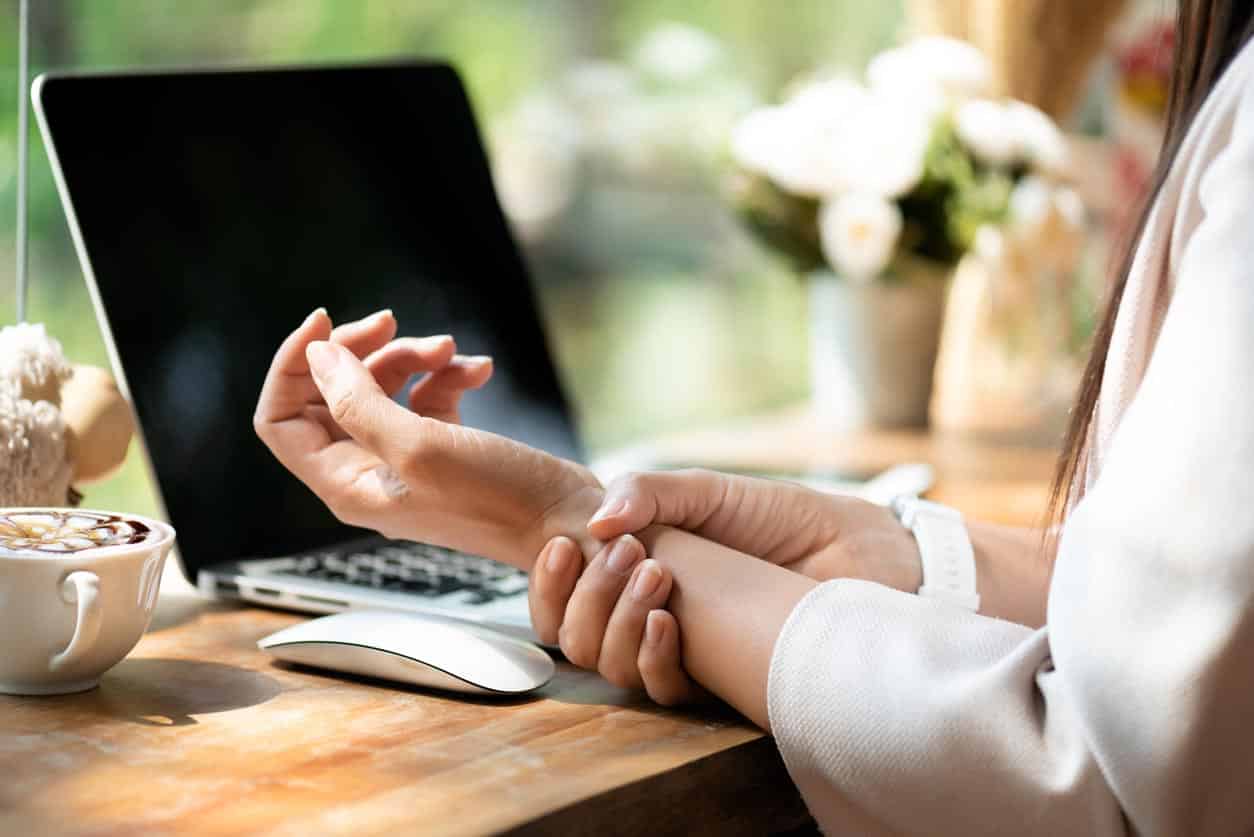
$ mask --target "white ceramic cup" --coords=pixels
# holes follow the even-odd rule
[[[101,676],[130,652],[148,626],[156,603],[164,563],[174,541],[175,531],[167,524],[136,515],[73,509],[8,509],[0,509],[0,515],[40,512],[79,512],[115,516],[145,524],[150,531],[138,543],[104,546],[63,554],[7,554],[0,546],[0,694],[49,695],[85,691],[96,686]]]

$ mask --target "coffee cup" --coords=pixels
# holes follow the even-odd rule
[[[35,508],[0,509],[0,694],[47,695],[84,691],[97,685],[101,676],[130,652],[146,630],[155,607],[164,563],[176,536],[172,526],[136,515],[73,509]]]

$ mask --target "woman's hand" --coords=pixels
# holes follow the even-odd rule
[[[324,309],[311,314],[279,347],[267,376],[254,417],[255,431],[280,462],[314,491],[341,520],[395,537],[427,541],[487,556],[529,569],[536,554],[554,534],[579,533],[601,495],[600,483],[583,467],[505,438],[457,425],[460,395],[487,382],[491,374],[491,359],[458,356],[451,337],[394,338],[397,326],[389,310],[334,329]],[[411,390],[408,410],[391,399],[414,373],[430,373]],[[584,536],[581,543],[590,555],[598,544]]]
[[[888,509],[856,498],[829,495],[786,482],[697,470],[631,473],[617,479],[608,487],[602,504],[589,523],[589,534],[603,541],[656,524],[671,525],[816,579],[851,578],[875,581],[910,593],[918,589],[922,581],[920,556],[914,538]]]
[[[567,537],[551,539],[537,559],[530,578],[529,595],[534,631],[544,644],[558,644],[569,661],[581,667],[598,671],[608,682],[623,688],[645,689],[654,702],[667,706],[690,702],[707,694],[691,680],[682,667],[678,621],[664,608],[671,593],[672,575],[663,565],[646,557],[643,545],[634,536],[625,535],[608,543],[585,568],[580,548]]]
[[[837,578],[867,579],[905,592],[916,592],[922,583],[922,563],[914,536],[886,508],[852,497],[829,495],[784,482],[697,470],[630,474],[611,483],[601,507],[589,523],[589,534],[604,541],[655,524],[668,524],[821,581]],[[1044,623],[1048,591],[1052,574],[1052,554],[1045,551],[1050,545],[1040,530],[1009,527],[969,520],[967,526],[974,550],[982,613],[1037,628]]]
[[[533,626],[543,643],[558,644],[572,664],[600,672],[610,683],[627,688],[644,688],[654,701],[667,706],[692,701],[706,693],[691,678],[682,664],[679,623],[667,608],[672,586],[671,572],[662,564],[646,558],[643,545],[630,534],[657,525],[669,525],[820,580],[838,577],[865,578],[912,591],[919,587],[920,560],[914,539],[886,509],[862,501],[830,496],[787,483],[696,470],[630,474],[613,481],[587,529],[606,546],[585,568],[577,545],[562,536],[549,542],[531,570],[529,601]]]

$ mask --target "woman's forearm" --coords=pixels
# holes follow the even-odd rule
[[[1045,623],[1046,605],[1053,564],[1052,559],[1047,553],[1049,546],[1039,529],[1018,528],[969,520],[968,529],[974,550],[982,614],[1020,623],[1032,627],[1039,627]]]
[[[668,608],[679,622],[684,665],[694,679],[763,727],[767,729],[766,692],[768,671],[776,639],[796,603],[819,582],[800,573],[757,558],[680,529],[655,525],[637,533],[650,556],[667,567],[675,582]],[[1043,624],[1052,563],[1042,552],[1044,541],[1039,530],[1020,529],[971,520],[968,525],[975,553],[982,614],[1036,626]],[[574,538],[590,561],[602,544],[586,532],[587,521],[601,502],[602,492],[591,486],[570,497],[548,516],[540,532],[514,543],[516,564],[528,568],[549,538],[560,535]]]
[[[674,581],[668,608],[679,622],[684,666],[695,680],[764,729],[770,730],[767,709],[767,678],[775,642],[788,616],[803,596],[816,586],[817,582],[800,574],[731,549],[685,531],[663,526],[652,526],[638,534],[650,556],[667,567]]]
[[[695,680],[768,731],[767,680],[775,642],[794,607],[818,582],[800,574],[672,527],[652,526],[638,534],[651,557],[666,566],[675,582],[668,607],[679,622],[684,666]],[[976,555],[983,614],[1035,626],[1042,625],[1052,564],[1044,554],[1040,532],[972,521],[969,528]]]

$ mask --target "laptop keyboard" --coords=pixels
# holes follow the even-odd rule
[[[274,569],[280,574],[351,584],[374,589],[398,592],[434,598],[460,592],[467,593],[460,599],[463,604],[485,604],[497,599],[519,595],[527,590],[527,575],[519,569],[488,559],[427,544],[401,541],[387,541],[382,543],[313,552],[293,557],[287,566]]]

